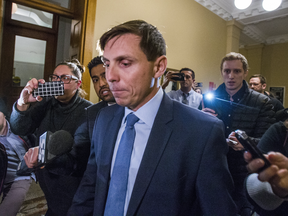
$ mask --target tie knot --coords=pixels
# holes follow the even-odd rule
[[[126,127],[131,126],[133,127],[134,125],[139,119],[137,116],[132,113],[131,113],[129,114],[128,114],[126,118],[127,120]]]

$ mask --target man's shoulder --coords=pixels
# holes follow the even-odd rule
[[[254,106],[261,105],[266,104],[266,103],[271,100],[270,99],[269,97],[265,95],[255,91],[251,89],[249,89],[249,91],[247,95],[244,99],[246,99],[246,100],[254,103],[256,105]],[[245,98],[249,98],[249,100],[247,99]]]
[[[218,122],[222,122],[222,121],[218,119],[218,118],[206,113],[201,110],[187,106],[177,101],[173,100],[172,99],[173,105],[173,111],[175,119],[176,119],[181,116],[188,121],[190,121],[190,120],[197,124],[205,123]]]
[[[95,104],[93,104],[87,107],[86,110],[90,112],[91,110],[93,112],[94,111],[102,108],[108,106],[107,102],[103,101],[101,101]]]
[[[180,93],[177,93],[181,90],[178,90],[174,91],[176,90],[171,90],[171,91],[166,93],[168,96],[172,98],[178,96],[176,95]]]

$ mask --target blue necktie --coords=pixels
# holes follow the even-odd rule
[[[105,209],[104,216],[123,216],[124,212],[124,208],[127,188],[129,171],[131,155],[134,143],[135,137],[135,131],[134,124],[140,119],[132,113],[126,116],[127,121],[126,126],[121,138],[118,149],[117,154],[115,161],[111,179]]]

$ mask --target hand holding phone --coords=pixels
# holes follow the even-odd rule
[[[240,130],[236,130],[235,133],[235,135],[238,140],[243,146],[252,156],[253,159],[259,158],[263,160],[265,164],[264,165],[263,167],[259,169],[259,172],[267,168],[271,165],[270,163],[262,153],[259,149],[256,144],[245,132],[245,131]]]

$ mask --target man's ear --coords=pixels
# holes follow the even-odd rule
[[[248,70],[244,72],[244,77],[246,78],[248,74]]]
[[[155,62],[154,65],[154,78],[156,78],[160,77],[165,73],[167,65],[167,60],[166,56],[162,55],[163,56],[158,57]]]
[[[265,82],[262,86],[262,89],[265,90],[266,88],[266,84]]]

